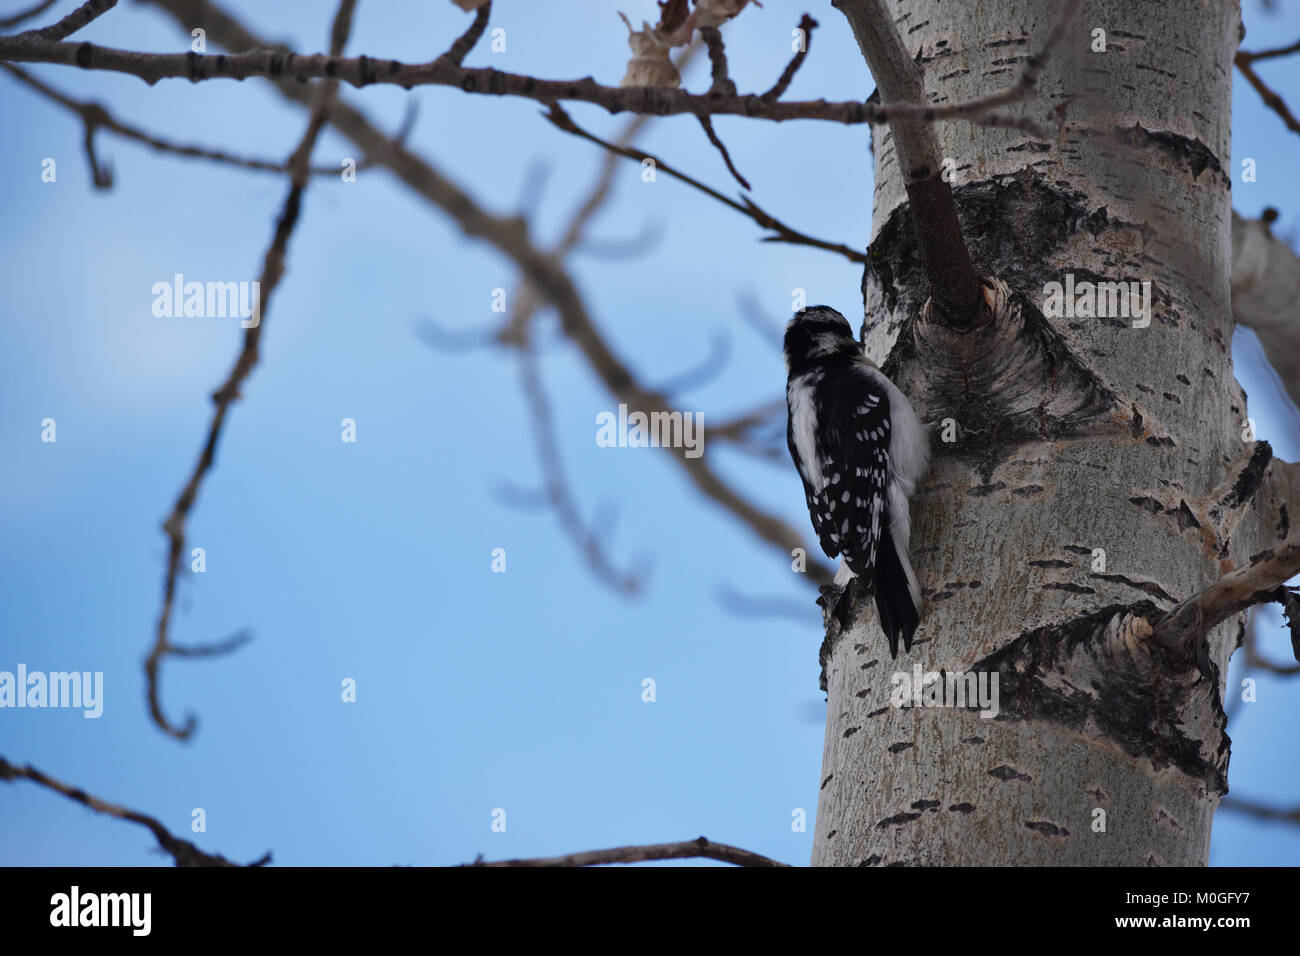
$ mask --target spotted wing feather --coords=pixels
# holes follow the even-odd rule
[[[865,583],[870,583],[878,559],[882,533],[889,525],[889,511],[887,490],[889,469],[889,401],[887,393],[856,367],[851,365],[838,375],[828,377],[821,395],[825,411],[819,418],[823,423],[838,423],[839,427],[823,428],[825,460],[822,470],[825,480],[817,500],[817,511],[850,569]]]

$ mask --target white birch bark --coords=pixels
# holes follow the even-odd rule
[[[964,864],[971,865],[1200,865],[1207,861],[1212,816],[1226,785],[1228,746],[1221,703],[1227,659],[1239,640],[1241,621],[1234,618],[1209,634],[1214,682],[1148,649],[1149,621],[1289,533],[1295,472],[1272,460],[1267,443],[1242,440],[1246,406],[1230,362],[1231,193],[1228,172],[1232,62],[1240,29],[1236,3],[1089,3],[1041,79],[1038,116],[1069,100],[1059,141],[1043,145],[1011,131],[954,123],[937,126],[942,153],[956,162],[956,201],[977,270],[1005,282],[1012,300],[995,330],[965,338],[928,324],[912,329],[928,295],[889,133],[877,134],[871,264],[864,279],[865,345],[929,420],[954,419],[957,441],[936,440],[933,470],[913,505],[913,560],[927,603],[914,651],[891,662],[870,601],[860,604],[846,633],[829,617],[823,656],[828,712],[813,860],[814,865]],[[910,55],[919,55],[930,102],[963,102],[1010,84],[1050,30],[1059,4],[1050,0],[890,0]],[[984,671],[998,674],[1001,714],[986,720],[972,710],[891,706],[892,676],[918,665],[925,671]],[[1046,282],[1149,280],[1153,315],[1146,329],[1118,317],[1043,318]],[[1106,53],[1090,51],[1094,28],[1105,30]]]

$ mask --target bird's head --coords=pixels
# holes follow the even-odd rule
[[[844,355],[861,355],[862,351],[846,318],[835,309],[821,304],[798,311],[787,325],[784,338],[784,354],[787,370],[792,375],[833,357]]]

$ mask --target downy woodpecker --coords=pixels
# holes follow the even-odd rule
[[[909,503],[929,465],[929,433],[902,392],[866,357],[846,318],[828,306],[813,306],[795,314],[784,332],[784,356],[787,369],[788,447],[804,487],[808,509],[822,549],[831,558],[841,554],[848,569],[874,597],[881,627],[896,658],[900,636],[908,651],[920,619],[922,603],[919,587],[909,560],[910,526]]]

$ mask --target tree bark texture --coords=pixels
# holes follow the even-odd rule
[[[828,714],[813,858],[814,865],[1200,865],[1207,862],[1212,817],[1226,786],[1229,745],[1222,706],[1227,660],[1244,633],[1241,615],[1208,634],[1208,673],[1149,644],[1152,623],[1180,601],[1288,535],[1295,474],[1248,434],[1246,402],[1232,368],[1230,94],[1241,15],[1237,4],[1171,0],[1161,3],[1087,3],[1024,108],[1044,117],[1059,107],[1066,121],[1056,142],[1042,144],[1013,131],[950,122],[936,128],[944,157],[953,160],[955,201],[976,270],[997,280],[995,322],[963,335],[927,320],[927,286],[890,132],[877,132],[872,242],[864,280],[864,345],[929,421],[937,422],[932,470],[912,506],[912,558],[927,603],[913,652],[891,661],[870,600],[855,599],[851,627],[843,631],[829,612],[822,659]],[[969,100],[1010,84],[1053,26],[1060,5],[1052,0],[891,0],[899,32],[924,71],[925,96],[934,104]],[[924,672],[985,672],[999,677],[999,714],[985,719],[974,709],[896,706],[890,701],[898,672],[912,676],[914,663]],[[1067,281],[1151,282],[1150,324],[1139,328],[1130,317],[1047,316],[1047,283]],[[1105,30],[1105,52],[1093,52],[1097,30]]]

